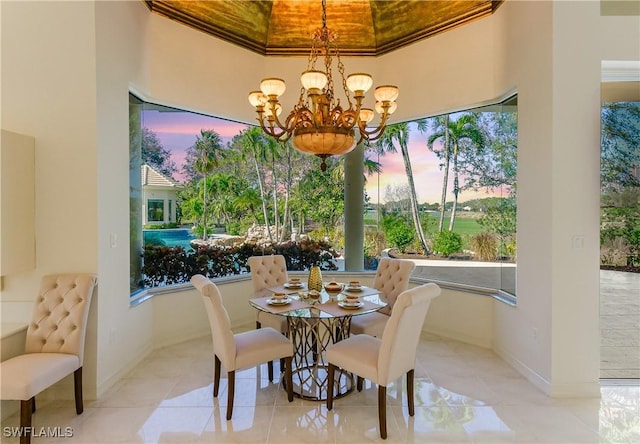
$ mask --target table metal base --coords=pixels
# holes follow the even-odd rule
[[[321,401],[327,399],[328,381],[328,363],[326,359],[326,347],[331,344],[347,338],[349,334],[351,315],[340,318],[316,318],[288,317],[289,330],[294,347],[294,353],[292,366],[294,395],[303,399]],[[355,387],[352,374],[336,368],[334,385],[333,389],[333,398],[339,398],[351,392]]]

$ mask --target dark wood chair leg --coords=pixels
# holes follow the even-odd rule
[[[293,393],[292,370],[292,357],[285,358],[285,381],[287,392],[288,401],[292,403],[294,397]]]
[[[258,321],[256,321],[256,329],[260,329],[261,327],[261,323]]]
[[[34,396],[28,400],[21,400],[20,403],[20,444],[30,444],[31,440],[31,424],[33,408],[33,404]]]
[[[32,413],[35,413],[36,409],[36,400],[35,395],[32,399]]]
[[[328,368],[328,373],[327,396],[327,409],[332,411],[333,405],[333,401],[334,381],[335,365],[329,363]]]
[[[213,396],[214,398],[218,396],[219,389],[220,375],[221,366],[221,362],[217,356],[218,355],[214,355],[214,381]]]
[[[408,371],[406,379],[407,383],[407,398],[409,415],[413,417],[415,413],[414,404],[414,369]]]
[[[81,367],[74,371],[74,386],[75,402],[76,412],[78,415],[83,413],[83,398],[82,375],[82,367]]]
[[[281,358],[280,361],[280,372],[282,373],[285,369],[285,358]]]
[[[229,371],[228,374],[228,393],[227,412],[226,419],[231,421],[233,410],[235,382],[235,371]]]
[[[361,392],[363,389],[364,378],[359,376],[357,376],[357,383],[356,385],[357,391]]]
[[[268,377],[270,382],[273,382],[273,376],[274,372],[273,365],[273,361],[268,361],[267,365],[268,367]]]
[[[379,385],[378,388],[378,399],[379,419],[380,435],[382,439],[387,439],[386,409],[386,387]]]

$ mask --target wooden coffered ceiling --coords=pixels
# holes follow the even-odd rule
[[[143,0],[151,11],[264,55],[294,55],[309,54],[312,33],[321,26],[321,0]],[[377,56],[392,51],[406,45],[492,14],[504,0],[327,0],[327,26],[337,32],[340,50],[343,55]]]

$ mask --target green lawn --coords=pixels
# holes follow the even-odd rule
[[[480,233],[484,231],[483,227],[480,226],[475,218],[470,218],[456,217],[454,224],[454,229],[453,231],[461,235],[474,235]],[[448,227],[448,219],[445,219],[445,226]]]

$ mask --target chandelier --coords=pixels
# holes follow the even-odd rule
[[[356,146],[355,127],[359,134],[358,142],[376,140],[382,136],[389,116],[396,110],[397,86],[386,85],[377,87],[374,93],[376,101],[374,108],[380,115],[380,124],[375,128],[368,128],[367,124],[375,118],[373,109],[361,107],[366,92],[372,87],[373,79],[369,74],[361,73],[349,74],[345,79],[344,66],[340,58],[336,33],[326,26],[326,0],[322,0],[322,27],[315,31],[307,68],[300,76],[302,85],[298,102],[283,122],[279,117],[283,109],[278,99],[286,90],[285,81],[279,78],[264,78],[260,84],[260,91],[249,92],[249,102],[255,107],[260,125],[264,132],[278,141],[285,142],[292,137],[293,146],[300,152],[315,155],[322,159],[321,170],[326,171],[326,157],[347,154]],[[348,107],[344,109],[335,94],[332,67],[334,56],[337,60],[337,66]],[[316,63],[321,55],[324,59],[324,66],[316,69]],[[349,94],[350,90],[353,94],[353,101]]]

